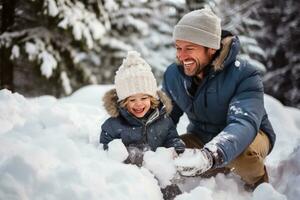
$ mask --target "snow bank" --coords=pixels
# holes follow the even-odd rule
[[[172,155],[168,149],[160,148],[155,152],[146,152],[144,166],[140,168],[134,165],[127,165],[122,163],[126,153],[119,142],[115,143],[117,151],[110,155],[98,145],[101,124],[108,116],[102,106],[101,97],[112,86],[100,86],[94,85],[80,89],[67,98],[57,99],[51,96],[44,96],[37,98],[29,99],[7,90],[0,90],[0,199],[10,200],[49,199],[63,200],[68,199],[99,199],[108,200],[133,199],[158,200],[163,198],[158,185],[164,186],[172,182],[172,177],[176,174],[172,160]],[[262,196],[278,200],[284,199],[295,200],[300,196],[300,192],[297,186],[300,184],[300,149],[299,145],[300,131],[300,110],[283,106],[275,99],[266,95],[265,100],[270,119],[274,126],[278,139],[274,149],[267,160],[271,184],[262,184],[253,194],[243,191],[243,184],[238,177],[232,174],[226,175],[220,174],[210,179],[192,178],[182,179],[178,183],[185,193],[176,197],[176,200],[198,199],[209,200],[237,199],[242,200],[261,200]],[[183,131],[187,122],[185,117],[177,127]]]

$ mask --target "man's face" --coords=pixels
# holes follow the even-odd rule
[[[211,49],[186,41],[180,40],[176,40],[176,56],[178,60],[183,67],[184,71],[185,74],[189,76],[197,76],[202,74],[204,68],[208,65],[211,60],[213,55],[215,52],[215,50]]]

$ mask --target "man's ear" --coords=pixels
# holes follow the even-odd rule
[[[212,48],[210,48],[209,47],[208,52],[210,55],[214,55],[215,54],[217,50]]]

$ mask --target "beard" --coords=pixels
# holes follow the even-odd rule
[[[182,69],[185,74],[185,75],[190,76],[197,76],[202,73],[203,73],[204,69],[206,68],[207,64],[204,64],[202,63],[198,60],[193,60],[193,62],[194,62],[196,66],[192,69],[189,69],[191,68],[185,66],[182,60],[181,62],[177,57],[177,64],[179,64],[182,68]]]

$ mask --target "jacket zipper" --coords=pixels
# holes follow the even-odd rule
[[[152,123],[160,117],[160,114],[158,110],[157,110],[153,112],[155,112],[155,113],[152,118],[148,120],[144,123],[143,124],[143,140],[144,144],[147,144],[148,142],[147,127],[148,125]]]
[[[204,94],[204,105],[206,109],[208,107],[207,92],[208,86],[207,85],[208,81],[214,78],[216,76],[213,74],[211,75],[207,78],[207,79],[204,84],[205,84],[204,87],[205,85]]]

